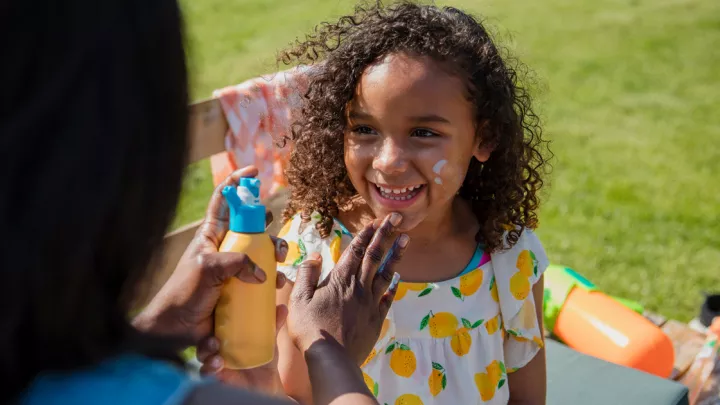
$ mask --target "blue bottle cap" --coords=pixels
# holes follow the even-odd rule
[[[228,203],[229,209],[229,230],[238,233],[263,233],[265,230],[265,207],[259,202],[260,182],[257,178],[241,178],[238,187],[227,186],[223,189],[222,193]]]

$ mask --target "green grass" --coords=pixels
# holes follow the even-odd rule
[[[554,170],[546,193],[539,232],[553,261],[576,269],[609,293],[640,301],[650,309],[686,321],[696,314],[703,290],[720,290],[720,51],[720,3],[716,0],[488,0],[440,1],[483,15],[501,41],[534,70],[538,83],[538,107],[545,121],[545,135],[553,141]],[[274,52],[317,23],[351,9],[351,1],[303,0],[185,0],[184,5],[189,32],[194,99],[208,97],[213,90],[275,69]],[[185,223],[200,216],[212,187],[205,162],[190,170],[176,223]]]

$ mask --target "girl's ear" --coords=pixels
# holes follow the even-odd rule
[[[496,145],[492,143],[486,142],[483,141],[485,129],[486,129],[488,125],[488,121],[485,121],[478,129],[476,133],[475,142],[473,146],[473,156],[479,161],[483,163],[487,161],[494,150]]]
[[[484,163],[488,160],[491,154],[495,149],[493,145],[487,144],[480,144],[475,147],[473,155],[477,160]]]

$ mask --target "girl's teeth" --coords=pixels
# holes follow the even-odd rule
[[[377,186],[384,198],[401,201],[411,199],[416,195],[412,192],[418,189],[422,186],[420,185],[416,186],[405,187],[400,189],[390,189],[379,186]],[[399,194],[409,193],[409,194],[401,196]]]
[[[414,186],[406,187],[399,189],[393,189],[385,188],[380,186],[376,186],[383,192],[389,194],[399,194],[415,190],[420,188],[419,184],[418,186]]]

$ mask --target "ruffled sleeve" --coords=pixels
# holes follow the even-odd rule
[[[277,236],[288,242],[288,253],[285,262],[278,264],[277,270],[282,273],[293,283],[296,279],[298,266],[311,254],[317,252],[322,256],[322,270],[320,281],[324,280],[336,264],[345,248],[350,244],[352,237],[338,221],[334,221],[333,228],[328,238],[322,238],[315,226],[319,218],[316,214],[312,214],[310,222],[303,223],[299,213],[283,226]]]
[[[538,319],[532,288],[548,266],[549,262],[542,244],[532,230],[524,230],[516,244],[512,248],[492,254],[492,262],[497,284],[501,315],[503,320],[505,363],[509,372],[516,370],[523,367],[534,358],[537,353],[543,346],[543,339],[540,319]]]

